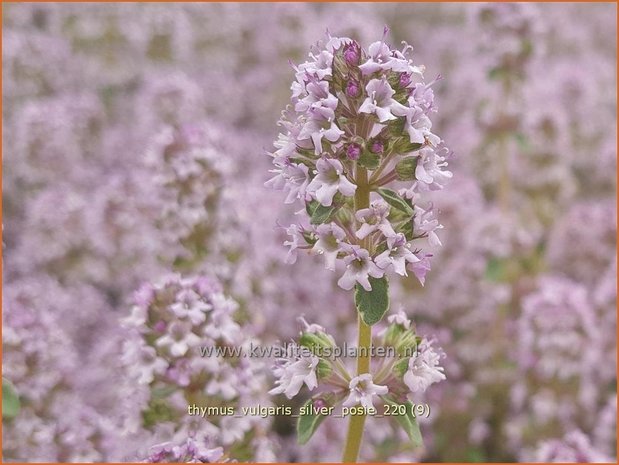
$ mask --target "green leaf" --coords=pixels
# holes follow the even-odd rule
[[[398,415],[394,414],[393,416],[407,434],[412,443],[415,448],[423,446],[423,441],[420,429],[416,419],[413,413],[413,406],[411,402],[407,401],[402,404],[392,399],[384,397],[384,400],[391,406],[402,405],[406,405],[406,413],[403,415]]]
[[[318,204],[311,214],[310,223],[315,225],[318,224],[322,224],[328,221],[337,208],[337,207],[333,205],[328,207],[321,204]]]
[[[329,404],[328,399],[320,397],[310,399],[305,403],[300,412],[297,422],[297,437],[298,443],[302,445],[308,442],[320,425],[328,415],[323,415],[313,411],[314,401],[318,399],[325,401],[325,407]]]
[[[319,204],[319,202],[315,200],[311,200],[308,202],[306,202],[305,206],[306,212],[309,217],[311,217],[314,211]]]
[[[365,150],[358,159],[358,163],[362,166],[368,169],[373,170],[377,168],[380,164],[380,156],[369,151]]]
[[[379,195],[391,206],[397,209],[406,213],[413,217],[414,211],[411,205],[401,197],[394,191],[386,188],[379,188],[378,191]]]
[[[403,233],[405,237],[408,241],[412,241],[414,237],[414,224],[413,219],[409,219],[409,220],[403,223],[398,227],[398,231],[397,232]]]
[[[380,321],[389,308],[389,297],[388,293],[389,285],[386,277],[378,278],[368,277],[372,287],[371,291],[366,291],[361,285],[357,284],[355,290],[355,305],[363,320],[366,324],[370,326],[374,325]]]
[[[401,160],[396,164],[395,169],[396,174],[398,180],[405,181],[411,180],[415,179],[415,172],[417,165],[418,161],[418,157],[406,157]]]
[[[20,402],[19,397],[13,385],[9,381],[2,377],[2,418],[11,418],[15,417],[18,413],[20,409]]]

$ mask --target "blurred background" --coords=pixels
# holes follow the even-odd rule
[[[278,117],[288,102],[294,72],[288,62],[303,62],[311,45],[330,34],[357,39],[364,47],[381,38],[387,24],[390,44],[411,43],[416,63],[426,65],[426,82],[442,75],[433,88],[438,106],[433,129],[455,153],[450,163],[453,181],[433,199],[440,212],[442,243],[423,288],[411,278],[393,284],[392,311],[403,309],[423,334],[433,335],[444,350],[447,380],[427,392],[432,415],[420,423],[426,447],[412,451],[403,433],[383,419],[369,420],[361,454],[365,461],[616,461],[616,4],[285,4],[31,4],[3,5],[3,376],[8,398],[3,417],[3,458],[8,461],[164,461],[161,444],[180,444],[191,434],[223,449],[224,457],[244,461],[338,461],[344,440],[344,419],[329,418],[305,447],[296,445],[293,420],[287,417],[190,419],[182,412],[199,377],[201,403],[242,406],[285,402],[267,395],[273,381],[268,364],[259,358],[229,366],[204,367],[190,351],[183,359],[191,382],[153,374],[149,334],[122,323],[153,299],[166,299],[159,280],[184,285],[174,273],[211,282],[213,295],[234,303],[231,323],[243,338],[269,344],[288,340],[298,332],[300,315],[352,343],[356,322],[351,296],[336,286],[337,276],[307,256],[285,266],[282,225],[294,215],[279,193],[264,189]]]

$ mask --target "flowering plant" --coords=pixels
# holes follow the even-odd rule
[[[371,326],[379,322],[389,308],[388,277],[394,275],[407,276],[410,269],[423,285],[430,266],[430,248],[441,244],[435,231],[441,228],[430,204],[424,202],[425,192],[441,189],[453,174],[446,169],[448,152],[439,137],[433,133],[429,116],[435,109],[432,83],[426,84],[423,79],[424,66],[414,65],[411,57],[412,47],[404,42],[402,50],[393,49],[384,41],[388,31],[386,27],[382,40],[372,43],[366,51],[354,39],[329,36],[324,45],[319,43],[309,54],[309,60],[295,67],[291,103],[283,113],[280,124],[283,129],[271,154],[275,168],[267,185],[286,192],[286,203],[300,202],[305,207],[298,213],[301,219],[287,228],[288,262],[295,262],[299,249],[324,256],[326,269],[334,271],[339,261],[345,265],[337,284],[346,291],[355,288],[355,302],[359,315],[359,347],[368,347],[371,343]],[[274,393],[296,394],[304,382],[310,390],[317,386],[316,372],[326,375],[315,355],[303,360],[290,360],[276,371],[280,378]],[[374,394],[387,394],[388,387],[374,384],[370,372],[370,356],[358,355],[357,377],[344,376],[338,381],[348,387],[350,393],[344,404],[370,405]],[[357,456],[363,429],[364,416],[352,418],[344,457],[344,461],[354,461]],[[427,377],[421,382],[415,380],[420,360],[411,357],[406,386],[415,391],[429,384]]]

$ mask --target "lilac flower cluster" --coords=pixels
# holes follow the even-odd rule
[[[326,269],[335,270],[338,258],[347,268],[337,284],[344,289],[352,289],[357,283],[367,290],[371,289],[369,277],[377,278],[391,274],[406,276],[409,268],[423,284],[432,254],[422,248],[427,242],[432,248],[441,245],[435,231],[441,228],[430,205],[422,205],[424,193],[442,188],[451,177],[446,160],[448,153],[440,138],[433,133],[429,116],[435,109],[432,85],[423,81],[423,66],[412,65],[411,47],[405,43],[401,51],[392,49],[383,39],[370,45],[367,51],[351,38],[329,37],[325,44],[319,44],[310,52],[308,61],[294,67],[296,78],[292,85],[292,103],[283,114],[280,124],[285,131],[280,134],[272,154],[275,176],[266,185],[286,191],[286,203],[301,202],[304,207],[303,221],[288,227],[289,262],[294,263],[299,249],[324,256]],[[360,191],[372,191],[372,199],[369,205],[354,205],[355,194]],[[398,192],[384,187],[392,184]]]
[[[336,340],[321,325],[309,324],[301,318],[305,328],[301,331],[296,344],[288,346],[289,356],[279,359],[273,371],[277,378],[275,387],[269,393],[273,395],[283,394],[289,399],[296,397],[305,385],[309,392],[316,392],[312,401],[315,406],[338,406],[351,407],[359,404],[368,409],[373,408],[381,398],[402,403],[416,394],[423,393],[432,385],[446,379],[441,361],[444,356],[442,350],[433,348],[433,342],[416,335],[415,327],[402,310],[388,317],[388,325],[373,342],[373,349],[383,348],[388,357],[375,357],[376,362],[372,366],[372,372],[358,375],[351,374],[346,366],[349,354],[335,356]]]
[[[259,438],[260,423],[266,422],[258,418],[210,415],[207,419],[187,417],[187,405],[244,405],[246,398],[255,398],[263,389],[264,377],[261,373],[262,364],[260,360],[241,356],[231,357],[218,353],[201,353],[204,348],[229,347],[244,347],[255,342],[234,319],[238,304],[222,293],[221,285],[215,279],[202,276],[184,278],[178,275],[171,275],[154,284],[145,284],[135,293],[135,303],[130,316],[123,321],[130,334],[123,346],[123,362],[131,369],[137,383],[150,387],[150,400],[143,414],[146,427],[172,421],[176,422],[191,435],[197,430],[208,431],[209,439],[228,448],[235,442],[251,448],[250,431]],[[176,450],[163,447],[164,457],[171,453],[178,460],[186,456]],[[193,453],[199,454],[193,445]]]

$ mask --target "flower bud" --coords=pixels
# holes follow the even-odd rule
[[[353,144],[348,145],[346,152],[348,159],[353,160],[358,160],[361,154],[362,150],[361,146],[355,143],[351,143]]]
[[[382,154],[384,150],[384,144],[380,139],[376,139],[371,142],[370,147],[370,151],[373,153],[378,154]]]
[[[359,96],[361,91],[359,84],[359,82],[353,79],[350,79],[346,84],[346,86],[345,91],[347,96],[350,97],[355,98]]]
[[[347,44],[344,48],[343,54],[345,61],[348,66],[358,66],[360,59],[360,45],[355,41],[350,42],[352,43]]]

